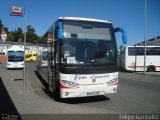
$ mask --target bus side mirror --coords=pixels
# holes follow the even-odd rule
[[[58,29],[57,27],[57,38],[58,40],[62,40],[63,38],[63,33],[62,22],[58,22],[57,25]]]
[[[123,44],[127,44],[127,36],[123,28],[116,28],[115,27],[114,32],[121,32],[122,34],[122,38]]]

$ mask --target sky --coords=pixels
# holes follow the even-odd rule
[[[113,27],[122,27],[126,31],[127,37],[128,45],[132,45],[144,40],[144,6],[145,0],[0,0],[0,18],[5,28],[6,26],[10,32],[20,27],[24,28],[24,17],[10,16],[9,10],[12,5],[21,6],[26,9],[26,25],[31,25],[39,36],[42,36],[58,17],[62,16],[75,17],[83,17],[100,19],[107,20],[113,23]],[[148,39],[153,38],[160,35],[160,0],[146,0],[146,34],[145,38]],[[116,33],[117,42],[118,46],[122,44],[121,33]]]

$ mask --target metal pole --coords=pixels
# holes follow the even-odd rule
[[[26,90],[26,66],[25,57],[26,43],[26,12],[24,7],[24,62],[23,75],[23,91],[25,94]]]
[[[144,10],[144,73],[145,75],[146,63],[146,0],[143,2],[145,2],[144,5],[145,3]]]

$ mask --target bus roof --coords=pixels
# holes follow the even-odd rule
[[[24,46],[20,45],[14,45],[10,47],[7,51],[24,51]]]
[[[106,20],[97,19],[89,18],[75,17],[59,17],[59,20],[73,20],[78,21],[76,20],[83,21],[90,21],[95,22],[108,23],[112,23]]]
[[[128,47],[145,47],[143,46],[125,46]],[[148,47],[160,47],[160,46],[145,46]]]
[[[42,51],[42,52],[47,51],[48,51],[48,48],[44,48]]]

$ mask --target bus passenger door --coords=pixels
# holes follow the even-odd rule
[[[55,56],[54,47],[51,43],[50,48],[50,50],[48,52],[48,87],[51,92],[54,93],[56,90],[55,75]]]

